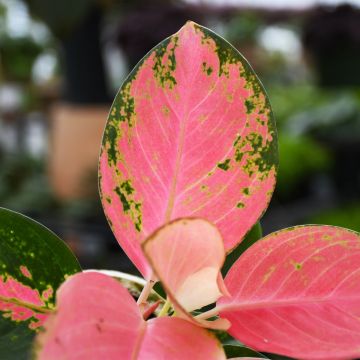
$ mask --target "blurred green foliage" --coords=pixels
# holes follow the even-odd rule
[[[282,198],[286,198],[297,193],[297,186],[302,182],[313,175],[328,170],[331,164],[331,156],[328,150],[318,143],[307,136],[296,137],[282,133],[279,136],[279,171],[277,181],[277,194]]]
[[[94,0],[78,0],[74,1],[68,0],[59,1],[37,0],[25,0],[33,16],[37,17],[46,23],[54,34],[60,37],[65,36],[69,36],[74,27],[78,26],[86,15],[92,5],[97,2]]]
[[[287,126],[287,122],[295,115],[305,111],[309,111],[314,108],[328,103],[329,98],[325,92],[308,83],[304,84],[286,84],[288,85],[280,84],[267,86],[267,91],[269,95],[275,116],[276,116],[277,126],[279,130],[285,130]]]
[[[298,135],[309,134],[319,139],[323,139],[329,141],[337,141],[360,140],[360,92],[356,90],[323,92],[319,95],[327,100],[325,103],[320,103],[316,106],[307,108],[289,118],[286,125],[287,131]]]
[[[34,158],[27,154],[2,154],[0,157],[0,205],[4,207],[23,212],[40,212],[49,209],[55,202],[48,183],[44,169],[44,162]]]
[[[318,224],[326,224],[330,225],[339,226],[351,229],[355,231],[360,232],[360,203],[356,202],[356,203],[347,204],[334,209],[328,210],[310,218],[308,220],[309,223]]]
[[[337,173],[337,168],[342,164],[341,171],[345,171],[350,176],[356,176],[356,167],[354,163],[348,165],[352,168],[344,168],[345,163],[350,163],[342,157],[354,155],[354,150],[360,143],[360,93],[358,89],[347,89],[327,90],[310,85],[289,84],[286,86],[278,84],[267,88],[276,115],[277,125],[279,132],[279,147],[280,165],[276,193],[282,199],[288,200],[297,196],[303,196],[304,189],[315,175],[327,173],[329,177]],[[343,188],[338,191],[343,192]]]
[[[243,44],[244,42],[248,42],[253,43],[256,39],[256,35],[262,22],[258,15],[252,11],[245,11],[237,14],[228,21],[226,25],[226,33],[225,38],[232,44]]]
[[[43,47],[38,44],[30,37],[11,38],[7,35],[2,35],[0,38],[0,52],[2,72],[8,80],[27,81],[30,77],[33,64],[38,55],[43,51]]]
[[[302,135],[307,134],[316,135],[346,134],[353,136],[360,136],[360,90],[356,88],[350,89],[327,90],[308,84],[292,84],[284,85],[279,84],[267,88],[274,112],[276,116],[278,130],[297,135]]]

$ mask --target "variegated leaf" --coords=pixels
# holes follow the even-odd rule
[[[155,230],[171,220],[182,217],[202,217],[219,227],[227,252],[235,247],[254,224],[268,205],[274,187],[277,164],[277,149],[275,125],[268,99],[261,84],[251,68],[239,52],[223,39],[211,31],[192,22],[188,22],[180,31],[162,42],[147,54],[133,70],[123,84],[112,106],[104,135],[99,167],[100,187],[103,207],[116,238],[127,254],[146,278],[151,277],[151,271],[139,245]]]
[[[96,360],[101,359],[113,360],[117,359],[130,360],[170,359],[175,360],[191,359],[198,360],[225,360],[225,354],[220,344],[214,336],[203,329],[179,318],[155,318],[148,321],[144,320],[134,300],[124,287],[115,280],[103,274],[92,272],[88,272],[75,275],[67,280],[60,288],[57,294],[57,312],[50,317],[45,325],[46,331],[38,336],[37,343],[37,352],[39,360],[76,359]]]
[[[303,359],[351,359],[360,357],[360,238],[359,234],[340,228],[329,226],[299,226],[274,233],[257,242],[244,253],[230,270],[225,279],[226,285],[232,296],[220,299],[218,305],[221,317],[228,319],[232,325],[228,332],[245,344],[260,351],[270,352]]]
[[[82,270],[75,257],[63,242],[48,229],[36,222],[24,216],[6,209],[0,209],[0,310],[1,314],[0,321],[0,356],[1,360],[10,359],[28,359],[33,337],[55,307],[55,294],[57,289],[67,276]]]

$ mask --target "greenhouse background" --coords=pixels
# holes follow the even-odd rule
[[[119,247],[107,225],[100,203],[97,186],[97,163],[103,129],[112,100],[126,75],[145,53],[165,37],[175,32],[189,19],[211,28],[235,45],[251,64],[267,89],[277,122],[279,139],[280,165],[277,187],[269,208],[261,222],[265,234],[291,225],[308,223],[340,225],[360,232],[360,1],[260,1],[212,0],[164,1],[87,0],[50,2],[45,0],[0,0],[0,206],[24,213],[45,224],[69,244],[85,268],[91,267],[135,271]]]

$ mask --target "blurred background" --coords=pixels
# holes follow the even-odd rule
[[[209,27],[233,43],[249,61],[265,85],[276,117],[279,134],[280,166],[277,187],[270,207],[262,221],[264,233],[297,224],[322,223],[337,225],[360,231],[360,1],[272,0],[167,0],[67,0],[59,1],[37,0],[0,0],[0,206],[25,213],[49,227],[68,243],[76,253],[85,268],[106,268],[127,271],[134,271],[114,239],[105,219],[97,191],[97,161],[102,134],[111,102],[122,81],[132,67],[157,43],[178,30],[189,18]]]

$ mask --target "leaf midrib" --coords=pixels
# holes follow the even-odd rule
[[[339,302],[348,301],[358,301],[360,297],[347,297],[339,297],[335,298],[329,297],[319,298],[297,299],[293,298],[288,300],[270,301],[264,301],[241,303],[221,304],[218,306],[219,312],[224,312],[238,310],[240,311],[245,310],[249,310],[264,309],[277,307],[288,306],[295,306],[309,304],[325,303],[335,301],[341,301]]]
[[[51,313],[55,310],[47,307],[39,306],[36,305],[28,302],[23,301],[19,299],[11,297],[12,298],[3,296],[0,295],[0,301],[5,302],[11,304],[17,305],[34,311],[40,313]]]
[[[165,213],[164,222],[167,223],[171,220],[172,211],[174,207],[177,182],[180,169],[180,166],[182,157],[185,138],[185,125],[187,121],[187,117],[182,121],[181,120],[180,125],[179,142],[177,148],[177,152],[176,159],[174,175],[171,182],[168,201]]]

